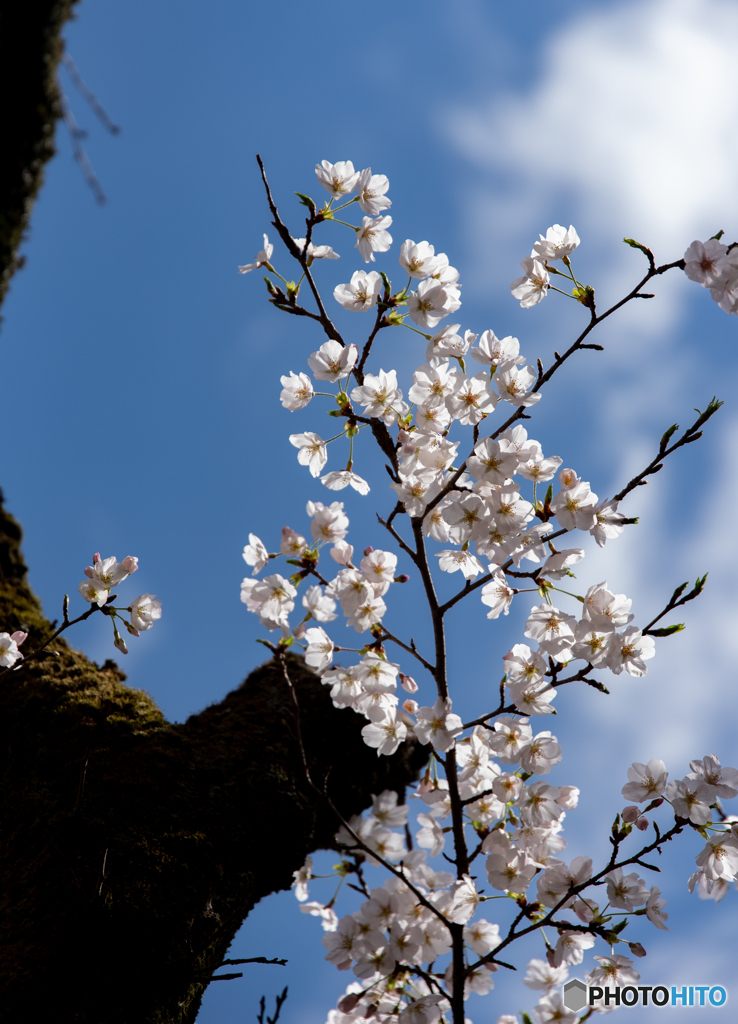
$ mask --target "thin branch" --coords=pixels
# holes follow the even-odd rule
[[[274,958],[270,959],[260,956],[260,957],[241,959],[227,959],[222,961],[218,966],[220,967],[230,965],[238,965],[242,964],[253,963],[284,966],[288,963],[287,959]]]
[[[323,303],[312,275],[308,266],[307,249],[310,237],[306,237],[305,250],[301,251],[294,241],[288,229],[282,220],[276,207],[266,175],[263,161],[258,153],[256,157],[259,166],[267,197],[268,204],[273,218],[272,223],[279,234],[288,251],[299,263],[304,273],[314,297],[319,311],[319,320],[325,332],[330,339],[335,340],[345,348],[345,343],[329,317]],[[311,235],[311,227],[307,233]]]
[[[554,915],[575,895],[598,883],[607,874],[613,870],[637,863],[641,863],[641,858],[646,854],[661,847],[676,835],[681,833],[686,823],[678,818],[673,828],[663,834],[657,834],[657,839],[634,855],[621,861],[617,861],[618,848],[625,836],[617,840],[612,840],[614,849],[610,860],[606,867],[586,881],[570,888],[544,918],[536,921],[529,926],[518,931],[517,926],[526,914],[525,906],[512,924],[505,939],[500,942],[493,953],[481,959],[469,967],[469,971],[475,970],[486,962],[495,962],[496,953],[512,943],[533,931],[546,926],[564,927],[568,930],[594,930],[592,925],[579,927],[565,922],[555,922]]]
[[[713,398],[709,403],[704,413],[699,413],[698,418],[673,445],[668,446],[668,441],[677,428],[677,424],[666,431],[662,438],[658,454],[646,468],[629,482],[612,500],[619,502],[629,493],[637,487],[646,483],[646,477],[660,471],[664,461],[668,456],[678,449],[701,438],[702,434],[701,427],[716,413],[723,403]]]
[[[109,117],[97,98],[82,79],[75,63],[69,54],[64,52],[60,58],[65,67],[73,84],[106,129],[113,135],[119,134],[121,130]]]
[[[674,268],[684,269],[684,260],[680,260],[658,267],[650,266],[647,273],[629,294],[598,316],[593,301],[590,308],[591,314],[589,323],[562,356],[556,351],[554,361],[544,373],[540,373],[531,391],[536,394],[575,352],[586,347],[583,343],[592,330],[628,302],[639,296],[640,289],[652,278],[663,274]],[[439,493],[426,506],[425,515],[444,499],[450,491],[454,489],[466,468],[466,459]],[[507,420],[489,436],[493,440],[519,420],[527,416],[523,407],[519,407]],[[467,458],[473,455],[473,450]]]
[[[100,611],[106,614],[105,608],[97,605],[92,606],[78,617],[72,620],[68,619],[68,596],[65,594],[63,623],[61,627],[53,632],[41,646],[25,656],[20,664],[7,667],[0,671],[0,678],[8,672],[18,672],[35,659],[41,657],[46,648],[65,630],[78,623],[85,620],[95,613]],[[114,601],[117,595],[112,595],[108,601]],[[53,655],[57,652],[48,652]]]
[[[284,651],[266,642],[272,651],[280,665],[293,700],[293,710],[299,751],[306,779],[309,785],[319,797],[327,803],[340,823],[352,838],[356,846],[382,865],[386,870],[405,883],[425,908],[429,910],[451,930],[452,925],[446,918],[412,883],[407,876],[365,843],[341,814],[325,790],[319,788],[314,782],[311,776],[302,739],[300,708],[295,688],[290,678]]]
[[[79,166],[86,183],[92,192],[98,204],[103,205],[107,200],[99,180],[94,171],[85,150],[80,141],[86,137],[86,132],[79,128],[69,107],[66,98],[62,93],[60,99],[62,118],[69,132],[74,158]]]
[[[393,635],[382,622],[382,629],[383,633],[382,640],[387,639],[395,643],[418,660],[431,674],[435,674],[435,666],[426,660],[417,650],[413,639],[409,645]]]

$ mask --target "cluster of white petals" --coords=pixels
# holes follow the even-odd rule
[[[277,553],[251,533],[242,555],[254,573],[241,583],[241,599],[267,629],[281,631],[280,649],[297,648],[329,691],[334,707],[362,716],[362,741],[380,756],[392,756],[408,738],[431,752],[431,765],[411,794],[417,814],[388,790],[374,797],[371,813],[348,820],[335,837],[342,859],[337,872],[365,897],[359,909],[339,918],[333,904],[309,899],[313,861],[295,872],[293,886],[302,911],[321,920],[326,961],[355,976],[326,1024],[431,1024],[448,1019],[455,986],[483,995],[494,987],[495,953],[508,927],[479,915],[486,899],[509,899],[515,909],[536,903],[553,921],[544,959],[531,959],[523,983],[541,995],[531,1015],[536,1024],[576,1021],[557,989],[609,931],[614,915],[631,915],[666,930],[665,898],[628,866],[648,866],[633,858],[596,873],[586,854],[565,859],[564,819],[578,804],[579,790],[557,778],[563,748],[550,730],[533,731],[538,716],[553,715],[558,684],[582,680],[605,689],[589,672],[644,677],[661,631],[637,627],[631,599],[602,583],[576,584],[586,548],[569,534],[588,534],[599,547],[618,538],[628,523],[614,499],[601,500],[586,480],[531,436],[519,420],[531,418],[547,377],[521,354],[518,338],[441,322],[461,308],[459,273],[430,241],[403,240],[398,257],[405,287],[394,293],[387,272],[359,269],[332,289],[336,303],[349,312],[370,312],[371,334],[364,347],[344,342],[320,312],[329,339],[307,357],[306,366],[282,376],[281,405],[296,413],[327,397],[334,438],[308,429],[289,436],[299,462],[328,489],[366,496],[370,484],[354,470],[373,434],[381,449],[395,506],[387,525],[399,553],[351,544],[345,503],[308,501],[309,531],[283,527]],[[451,588],[447,609],[474,590],[490,621],[507,615],[520,592],[537,594],[520,638],[503,656],[498,710],[466,724],[454,709],[447,681],[414,645],[400,640],[387,623],[407,568],[421,577],[428,595],[435,585]],[[738,796],[738,773],[708,754],[684,779],[669,782],[665,765],[657,759],[631,765],[623,794],[629,802],[612,826],[615,846],[651,826],[645,815],[663,805],[672,808],[676,822],[711,832],[689,885],[705,898],[719,900],[738,877],[738,822],[720,815],[718,800]],[[314,218],[315,226],[357,202],[364,217],[353,229],[361,258],[367,264],[392,247],[387,178],[345,162],[321,161],[315,173],[330,199]],[[535,244],[511,290],[525,309],[543,300],[559,275],[586,306],[590,292],[575,279],[570,257],[581,242],[574,227],[555,224]],[[738,312],[738,249],[713,239],[691,245],[684,257],[687,276],[704,285],[727,312]],[[632,960],[610,949],[586,975],[591,984],[631,984],[639,979]],[[393,347],[381,342],[413,323],[412,334],[400,332],[417,368],[406,378],[388,363]],[[389,656],[394,642],[401,657],[417,658],[435,683],[429,694]],[[471,835],[485,868],[447,870]],[[302,264],[337,258],[331,247],[297,238]],[[463,925],[464,975],[449,955]],[[270,559],[281,557],[293,571],[259,577]],[[399,524],[409,524],[424,556],[415,559]],[[363,872],[384,866],[392,876],[374,887]],[[331,444],[342,446],[346,457],[326,472]],[[273,254],[265,235],[265,248],[245,271],[268,263]],[[639,943],[632,942],[633,955],[646,955]]]
[[[120,562],[113,556],[103,559],[95,552],[92,565],[85,568],[84,573],[86,579],[79,584],[79,592],[85,601],[100,608],[106,607],[106,611],[113,621],[114,645],[121,653],[128,654],[127,644],[118,631],[116,620],[120,619],[129,635],[138,637],[141,632],[149,630],[161,617],[162,602],[155,595],[144,593],[135,598],[125,610],[129,613],[131,620],[127,621],[118,614],[119,609],[107,606],[110,595],[110,591],[138,570],[138,557],[128,556]],[[244,558],[248,558],[244,549]]]
[[[727,314],[738,314],[738,246],[726,246],[716,237],[703,242],[695,240],[684,253],[685,275],[709,290],[712,298]]]

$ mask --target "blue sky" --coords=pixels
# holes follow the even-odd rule
[[[2,482],[9,508],[23,522],[32,582],[53,618],[95,550],[141,559],[135,585],[164,599],[164,618],[124,659],[130,682],[151,692],[170,717],[179,720],[223,696],[262,660],[258,625],[238,601],[242,548],[252,530],[273,550],[279,525],[305,529],[304,501],[327,498],[297,464],[286,434],[314,426],[279,407],[279,375],[300,368],[321,341],[313,329],[268,307],[258,275],[238,276],[236,265],[251,261],[270,225],[253,154],[263,154],[282,213],[300,234],[295,190],[317,194],[315,161],[348,159],[389,176],[395,240],[427,238],[461,270],[463,327],[517,335],[529,360],[547,359],[577,330],[585,311],[555,295],[531,311],[519,310],[507,287],[535,238],[552,223],[575,224],[583,241],[575,267],[607,303],[641,273],[641,257],[619,241],[628,234],[653,246],[661,263],[679,258],[689,243],[721,229],[738,238],[738,98],[734,84],[738,12],[730,0],[654,0],[518,5],[490,2],[375,3],[369,8],[288,2],[272,5],[178,3],[83,4],[66,34],[70,54],[122,133],[106,135],[62,72],[61,77],[109,203],[99,208],[84,184],[62,126],[26,246],[27,266],[16,276],[2,314],[6,362],[17,374],[0,411],[5,447]],[[629,762],[659,755],[680,778],[689,759],[713,750],[736,765],[734,583],[738,560],[729,514],[737,498],[736,323],[680,274],[655,286],[657,297],[602,328],[603,354],[583,356],[548,388],[529,432],[606,496],[642,465],[664,428],[717,395],[727,403],[701,443],[684,452],[627,506],[642,524],[602,552],[590,549],[580,577],[632,596],[637,620],[648,619],[676,584],[709,570],[709,590],[686,614],[687,632],[661,644],[646,680],[617,679],[609,699],[593,692],[561,695],[555,729],[566,754],[555,780],[583,785],[582,805],[566,821],[571,854],[603,852]],[[255,968],[241,981],[211,986],[199,1019],[206,1024],[249,1020],[260,995],[290,984],[284,1024],[321,1024],[347,979],[322,962],[317,923],[299,914],[290,894],[279,894],[257,908],[234,943],[233,955],[289,956],[289,968]],[[659,883],[670,901],[672,933],[644,933],[643,976],[729,980],[737,941],[729,923],[734,892],[719,907],[687,897],[685,884],[697,846],[690,840],[664,857],[671,870]],[[520,638],[527,603],[503,620],[488,624],[479,605],[454,622],[450,651],[464,671],[458,706],[478,714],[490,691],[490,663]],[[381,472],[358,462],[374,487],[369,498],[345,497],[361,545],[382,543],[372,513],[391,508]],[[499,976],[496,993],[469,1005],[476,1023],[534,1004],[517,979]],[[323,237],[343,258],[320,269],[327,293],[360,265],[346,230],[327,224]],[[407,375],[423,358],[409,331],[382,340],[381,358]],[[98,661],[114,654],[105,623],[92,620],[71,639]],[[402,626],[425,636],[420,610],[409,607]],[[397,246],[377,264],[393,273]],[[632,1010],[633,1022],[650,1021],[656,1011]],[[341,326],[356,331],[356,317],[336,314]]]

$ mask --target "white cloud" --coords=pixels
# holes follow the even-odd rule
[[[516,184],[495,211],[503,224],[532,222],[557,192],[573,196],[587,229],[609,234],[627,224],[631,233],[665,249],[682,252],[686,241],[707,236],[720,227],[736,226],[738,195],[734,186],[738,154],[738,91],[735,87],[735,69],[738,64],[738,7],[730,0],[640,0],[580,16],[548,39],[542,59],[540,77],[525,95],[511,94],[450,112],[446,129],[461,151],[481,167],[506,172]]]
[[[652,245],[660,262],[679,258],[692,240],[725,228],[732,240],[738,233],[738,193],[734,187],[738,157],[738,6],[731,0],[642,0],[594,8],[566,23],[544,42],[537,78],[523,91],[474,99],[444,111],[443,130],[467,161],[465,190],[472,273],[464,273],[470,292],[488,292],[490,274],[509,282],[535,239],[554,221],[575,224],[584,241],[576,265],[585,265],[599,291],[619,296],[642,266],[642,258],[621,243],[625,234]],[[581,574],[582,586],[607,577],[612,588],[633,597],[637,623],[645,622],[680,582],[712,569],[705,595],[666,622],[686,621],[686,633],[660,642],[646,679],[610,678],[612,697],[583,701],[573,715],[579,724],[588,721],[577,751],[587,765],[597,764],[600,782],[616,767],[622,775],[632,759],[666,757],[676,778],[686,769],[686,760],[713,749],[734,765],[736,756],[729,725],[738,709],[733,683],[736,654],[733,597],[738,558],[725,516],[738,500],[735,467],[738,449],[738,423],[724,410],[707,430],[723,432],[725,446],[718,459],[719,479],[711,486],[704,462],[694,480],[687,475],[690,453],[675,453],[672,467],[631,499],[624,511],[643,520],[602,552],[591,551]],[[596,369],[578,365],[567,370],[570,393],[580,397],[585,421],[604,435],[599,466],[575,466],[586,477],[625,480],[650,460],[661,431],[678,415],[684,426],[691,421],[691,407],[713,394],[695,388],[721,388],[727,396],[736,361],[726,348],[719,381],[695,370],[696,343],[677,330],[689,296],[714,311],[708,296],[678,273],[658,282],[659,301],[636,304],[619,316],[615,346],[611,321],[603,334],[608,346]],[[539,309],[529,315],[532,332],[559,318]],[[585,411],[595,372],[598,407]],[[701,356],[716,360],[716,350],[700,349]],[[692,496],[693,487],[702,495],[701,507]]]

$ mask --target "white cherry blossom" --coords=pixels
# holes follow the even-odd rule
[[[301,371],[298,375],[291,371],[289,375],[282,376],[281,381],[283,388],[280,397],[282,405],[290,411],[295,411],[306,407],[314,395],[314,391],[310,377]]]
[[[547,230],[546,236],[539,235],[539,241],[533,245],[534,255],[545,261],[549,260],[553,261],[570,255],[580,243],[579,236],[572,225],[567,231],[563,226],[556,224]]]
[[[517,338],[510,336],[501,339],[497,338],[493,331],[488,330],[479,335],[478,344],[471,349],[472,358],[477,362],[496,371],[500,364],[520,364],[525,362],[525,358],[519,355],[519,342]]]
[[[299,449],[298,460],[300,464],[308,467],[313,477],[318,477],[326,464],[327,460],[326,444],[318,434],[313,432],[306,432],[298,434],[292,434],[289,438],[291,444]]]
[[[313,627],[305,630],[304,637],[308,644],[305,653],[305,663],[319,673],[326,669],[331,662],[333,657],[334,645],[332,641],[321,627]]]
[[[446,326],[432,336],[428,343],[425,356],[428,361],[434,358],[450,358],[463,359],[467,352],[471,343],[476,336],[467,330],[463,336],[458,333],[461,324],[452,324]]]
[[[416,243],[408,239],[402,243],[399,259],[400,265],[409,277],[421,280],[430,276],[440,268],[439,260],[435,255],[435,248],[426,241]]]
[[[728,767],[723,767],[715,754],[705,755],[703,760],[693,760],[689,762],[693,773],[687,777],[691,779],[699,779],[709,788],[713,797],[732,798],[738,795],[738,770]]]
[[[636,873],[631,873],[625,876],[621,868],[617,868],[604,876],[607,886],[608,899],[614,908],[631,911],[647,902],[649,891],[644,882]]]
[[[662,892],[657,886],[651,887],[646,905],[646,915],[651,922],[658,928],[662,930],[669,930],[665,923],[669,915],[663,912],[663,908],[668,901],[659,898]]]
[[[427,278],[419,283],[417,290],[410,293],[408,297],[408,308],[411,319],[420,326],[433,329],[442,319],[460,308],[459,290],[450,285],[445,285],[431,278]]]
[[[327,245],[316,245],[311,241],[307,246],[307,265],[310,267],[315,259],[329,259],[331,260],[340,258],[339,254],[335,253],[331,246]],[[293,241],[299,249],[301,254],[305,256],[306,238],[293,238]]]
[[[493,377],[498,390],[500,399],[508,402],[517,407],[523,407],[527,408],[539,402],[542,397],[540,393],[530,391],[537,379],[536,371],[530,366],[521,367],[513,363],[502,363]]]
[[[339,199],[355,189],[360,175],[355,171],[352,161],[342,161],[332,164],[325,159],[320,164],[316,164],[315,172],[319,182],[329,193],[332,199]]]
[[[257,254],[253,263],[237,267],[238,271],[243,274],[248,273],[263,266],[268,266],[272,256],[274,247],[268,240],[268,236],[264,233],[263,238],[263,249]]]
[[[494,574],[493,579],[482,588],[480,601],[491,609],[487,614],[487,619],[496,619],[501,614],[507,615],[515,592],[508,584],[504,573],[498,570]]]
[[[27,638],[28,634],[21,631],[15,631],[12,635],[5,632],[0,632],[0,667],[5,668],[11,667],[19,660],[23,659],[23,655],[18,648],[24,641]]]
[[[375,261],[374,252],[386,252],[392,244],[392,238],[387,229],[392,225],[392,216],[381,216],[374,218],[364,216],[361,229],[356,229],[357,233],[356,246],[359,250],[362,257],[366,263]]]
[[[439,697],[432,707],[424,707],[419,709],[414,730],[415,734],[422,744],[431,743],[434,749],[444,752],[454,746],[455,738],[462,730],[462,722],[458,715],[451,712],[451,702],[449,698],[444,699]]]
[[[351,402],[364,406],[364,414],[368,416],[382,418],[388,425],[396,421],[402,405],[402,393],[397,386],[397,377],[395,369],[388,372],[380,369],[378,374],[366,374],[362,385],[354,388],[351,393]]]
[[[372,174],[371,168],[365,168],[359,174],[357,183],[358,203],[364,213],[371,217],[375,217],[391,206],[392,202],[385,194],[389,187],[389,179],[384,175]]]
[[[629,625],[622,633],[613,633],[608,644],[607,659],[608,668],[616,674],[620,674],[623,670],[628,674],[635,677],[640,677],[648,673],[645,661],[655,656],[655,642],[651,636],[643,636],[641,630]]]
[[[340,502],[333,502],[330,506],[326,506],[322,503],[309,501],[307,505],[307,513],[312,518],[311,529],[311,535],[317,540],[335,543],[344,539],[348,529],[349,521],[343,510],[345,506]]]
[[[140,632],[148,630],[153,626],[154,622],[160,620],[162,613],[161,608],[162,604],[162,600],[157,600],[155,595],[144,593],[133,600],[130,607],[131,625]]]
[[[364,312],[376,306],[377,300],[383,289],[382,275],[375,271],[367,272],[360,270],[353,273],[349,283],[336,286],[333,293],[335,300],[347,310]]]
[[[646,765],[638,762],[633,763],[627,772],[629,781],[622,789],[622,794],[629,800],[639,803],[659,797],[664,793],[668,778],[668,774],[663,761],[653,758]]]
[[[350,373],[358,358],[358,347],[353,344],[344,347],[337,341],[330,339],[308,357],[308,363],[317,379],[333,382],[346,378]]]
[[[689,246],[684,255],[686,276],[704,287],[711,288],[716,285],[730,265],[727,255],[727,246],[717,239],[710,239],[705,242],[695,241]]]
[[[340,490],[349,486],[360,494],[364,496],[368,494],[370,489],[369,483],[357,474],[349,470],[343,470],[341,471],[333,471],[321,477],[321,482],[328,488],[332,490]]]
[[[522,308],[529,308],[541,301],[546,296],[550,281],[550,276],[544,265],[538,259],[531,257],[520,262],[525,275],[514,280],[510,286],[513,297],[519,299]]]
[[[305,538],[288,527],[283,527],[281,531],[281,536],[280,549],[281,553],[289,557],[300,557],[306,549],[307,545]]]
[[[269,555],[267,550],[260,538],[253,533],[249,533],[249,544],[244,547],[242,557],[247,564],[253,567],[252,575],[256,575],[269,562]]]

